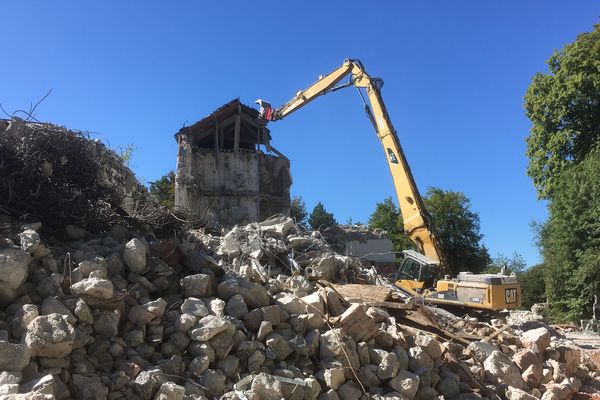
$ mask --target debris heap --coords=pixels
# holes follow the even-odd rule
[[[567,399],[580,391],[595,393],[600,387],[596,366],[577,348],[548,326],[520,331],[497,320],[487,325],[473,318],[455,319],[452,324],[462,325],[460,336],[429,320],[430,325],[416,323],[415,305],[385,301],[374,307],[372,300],[349,300],[341,293],[352,284],[374,282],[373,270],[358,260],[334,253],[318,233],[305,232],[286,217],[277,217],[264,222],[235,227],[222,235],[212,235],[200,230],[191,230],[181,237],[163,240],[117,225],[101,235],[70,224],[63,230],[69,239],[61,240],[39,234],[41,224],[25,225],[16,237],[3,239],[0,246],[0,392],[0,399],[238,399],[242,400],[317,399],[458,399],[497,398],[520,399]],[[370,286],[379,290],[390,290],[384,286]]]
[[[25,121],[18,118],[7,120],[0,119],[0,212],[23,222],[43,222],[45,228],[62,230],[69,224],[77,225],[94,232],[104,231],[117,224],[135,228],[150,228],[158,234],[170,234],[182,228],[183,222],[196,219],[186,210],[172,211],[158,205],[150,198],[146,189],[138,182],[133,173],[123,162],[122,158],[98,140],[91,140],[86,132],[74,131],[57,125]]]

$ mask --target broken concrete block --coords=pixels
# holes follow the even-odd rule
[[[290,392],[289,387],[287,391],[284,383],[276,379],[276,377],[265,373],[261,373],[253,379],[251,387],[254,392],[258,395],[260,399],[271,400],[279,400],[283,398],[289,398]]]
[[[261,310],[263,314],[263,320],[266,321],[270,322],[273,326],[275,326],[279,325],[282,321],[281,315],[282,313],[280,308],[277,304],[272,306],[266,306],[261,308]]]
[[[506,391],[506,398],[509,400],[537,400],[539,399],[535,396],[529,394],[523,390],[513,387],[509,386],[507,390]]]
[[[540,370],[542,367],[542,361],[539,354],[532,352],[534,351],[524,349],[514,354],[513,359],[514,363],[518,366],[521,371],[525,371],[527,369],[532,365],[536,365]]]
[[[321,334],[319,340],[319,346],[320,358],[322,362],[331,361],[337,361],[345,368],[360,368],[360,362],[356,348],[356,344],[353,339],[343,334],[342,329],[333,329]]]
[[[433,359],[438,358],[442,356],[444,350],[442,344],[430,335],[425,333],[419,332],[415,337],[415,345],[422,347],[429,355]]]
[[[225,300],[228,300],[235,295],[238,294],[242,295],[247,305],[252,308],[260,308],[269,305],[269,297],[266,288],[262,285],[249,282],[241,278],[233,276],[228,276],[218,286],[217,290],[219,297]]]
[[[535,353],[539,354],[543,354],[546,349],[550,344],[551,336],[549,330],[546,328],[542,327],[535,329],[529,330],[523,333],[520,338],[522,344],[524,348],[530,350]]]
[[[225,308],[227,314],[235,318],[239,318],[246,314],[249,311],[247,306],[242,295],[236,294],[229,299]]]
[[[313,279],[320,279],[328,281],[334,281],[338,268],[338,261],[335,255],[332,255],[323,257],[312,263],[310,267],[305,270],[306,274]]]
[[[453,399],[457,397],[460,393],[460,388],[459,383],[454,378],[447,377],[440,380],[436,386],[437,391],[446,399]]]
[[[524,390],[528,389],[526,385],[517,366],[504,354],[498,351],[494,351],[484,362],[484,367],[489,378],[493,381],[493,378],[509,385]]]
[[[0,249],[0,304],[6,304],[12,301],[16,298],[16,291],[24,282],[28,275],[28,267],[31,260],[31,256],[28,253],[18,249],[10,248]]]
[[[235,331],[235,326],[231,322],[213,315],[208,315],[199,320],[196,326],[195,326],[190,330],[189,334],[192,340],[202,341],[206,342],[218,334],[226,331],[229,335],[233,335]]]
[[[295,225],[294,221],[290,217],[284,216],[279,216],[275,217],[272,217],[260,223],[259,224],[260,230],[264,233],[275,236],[281,238],[285,237],[293,226]]]
[[[212,295],[212,289],[213,279],[210,275],[202,274],[196,274],[192,275],[189,275],[180,280],[183,287],[184,293],[186,297],[207,297]]]
[[[271,322],[267,321],[262,321],[257,334],[257,339],[262,342],[273,330],[273,328]]]
[[[345,333],[352,337],[355,341],[360,342],[366,341],[377,335],[379,331],[374,321],[366,313],[365,309],[362,305],[354,303],[340,316],[339,325]]]
[[[184,301],[180,309],[183,314],[188,314],[200,318],[207,316],[209,312],[204,302],[198,298],[192,297],[187,297]]]
[[[403,395],[412,400],[415,396],[419,387],[419,377],[415,374],[404,370],[399,372],[397,376],[390,380],[388,383],[389,386]]]
[[[522,377],[529,387],[533,388],[537,388],[541,384],[543,377],[543,370],[541,366],[536,364],[532,364],[522,373]]]
[[[334,389],[330,389],[330,390],[324,392],[319,395],[318,400],[338,400],[340,399],[337,393]]]
[[[376,372],[377,376],[380,380],[387,380],[393,378],[397,375],[400,370],[400,363],[395,353],[383,352]]]
[[[71,285],[71,290],[74,294],[83,295],[100,299],[107,300],[112,298],[114,293],[114,289],[113,285],[111,281],[106,279],[90,278],[86,278]]]
[[[148,250],[146,243],[144,241],[137,238],[134,238],[127,242],[123,251],[123,258],[130,271],[134,273],[138,274],[142,272],[146,269],[146,254]]]
[[[363,394],[363,392],[359,385],[358,385],[352,381],[348,381],[341,386],[337,391],[338,394],[341,400],[355,400],[360,399]]]
[[[416,346],[409,349],[409,361],[408,366],[410,371],[415,372],[422,368],[429,369],[433,368],[434,364],[433,360],[425,350],[418,346]]]
[[[30,352],[28,347],[23,344],[16,344],[4,341],[0,341],[0,370],[5,371],[11,371],[20,372],[29,364],[30,358]]]
[[[572,376],[577,370],[577,369],[581,363],[581,352],[579,349],[573,348],[566,346],[559,346],[557,349],[560,355],[559,361],[564,362],[566,366],[566,372],[567,376]]]
[[[306,307],[304,303],[296,296],[292,294],[288,293],[282,293],[276,296],[275,304],[281,307],[285,310],[290,314],[302,314],[306,312]]]
[[[305,313],[311,313],[324,314],[324,304],[319,292],[317,291],[309,295],[305,296],[300,299],[305,306]]]
[[[320,370],[317,374],[317,378],[321,380],[326,387],[336,390],[346,381],[345,374],[343,368],[327,368],[329,369]]]
[[[183,400],[185,393],[185,387],[178,385],[173,382],[164,382],[158,390],[154,399],[155,400]]]
[[[17,312],[11,322],[11,330],[14,337],[19,338],[26,332],[27,327],[32,320],[39,316],[38,307],[32,304],[24,304]]]
[[[30,254],[32,254],[40,247],[41,241],[40,236],[35,230],[31,229],[27,229],[20,233],[19,235],[21,250]]]
[[[155,318],[161,318],[166,310],[167,303],[164,299],[160,298],[159,299],[139,305],[136,305],[131,308],[128,315],[128,319],[135,324],[143,325],[147,324]]]
[[[75,338],[75,331],[72,325],[68,323],[68,319],[64,315],[56,314],[51,314],[37,317],[28,325],[24,341],[33,356],[39,357],[60,358],[68,356],[73,349]]]
[[[293,350],[290,345],[289,342],[280,335],[275,333],[268,336],[266,344],[268,351],[266,355],[269,358],[279,360],[283,360],[293,352]]]

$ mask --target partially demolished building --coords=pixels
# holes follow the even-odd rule
[[[184,127],[175,135],[178,145],[178,151],[175,196],[175,206],[189,208],[205,216],[209,225],[216,226],[228,226],[263,220],[274,214],[282,214],[289,215],[291,178],[289,160],[270,145],[270,132],[266,127],[264,122],[258,119],[258,111],[241,103],[238,98],[221,107],[205,118],[188,127]]]

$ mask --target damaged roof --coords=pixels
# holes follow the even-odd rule
[[[178,134],[195,135],[203,132],[215,126],[217,122],[223,121],[231,116],[237,114],[239,106],[242,113],[250,117],[251,119],[256,120],[257,127],[262,124],[258,119],[259,111],[240,102],[240,98],[236,98],[215,110],[214,112],[190,126],[185,127],[179,130]]]

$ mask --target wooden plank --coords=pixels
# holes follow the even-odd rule
[[[390,308],[402,310],[413,310],[415,306],[414,303],[406,303],[394,302],[386,301],[384,302],[371,302],[367,303],[367,305],[376,307],[385,308]]]
[[[381,303],[386,302],[391,292],[391,289],[384,286],[369,285],[351,284],[342,285],[334,284],[333,287],[343,298],[350,302],[375,303]]]
[[[494,338],[498,335],[506,330],[511,326],[509,325],[508,324],[497,330],[491,334],[482,339],[482,340],[487,342],[488,341]]]
[[[235,120],[234,137],[234,151],[236,154],[239,150],[240,133],[241,127],[241,117],[238,113]],[[239,105],[238,108],[240,107]]]

